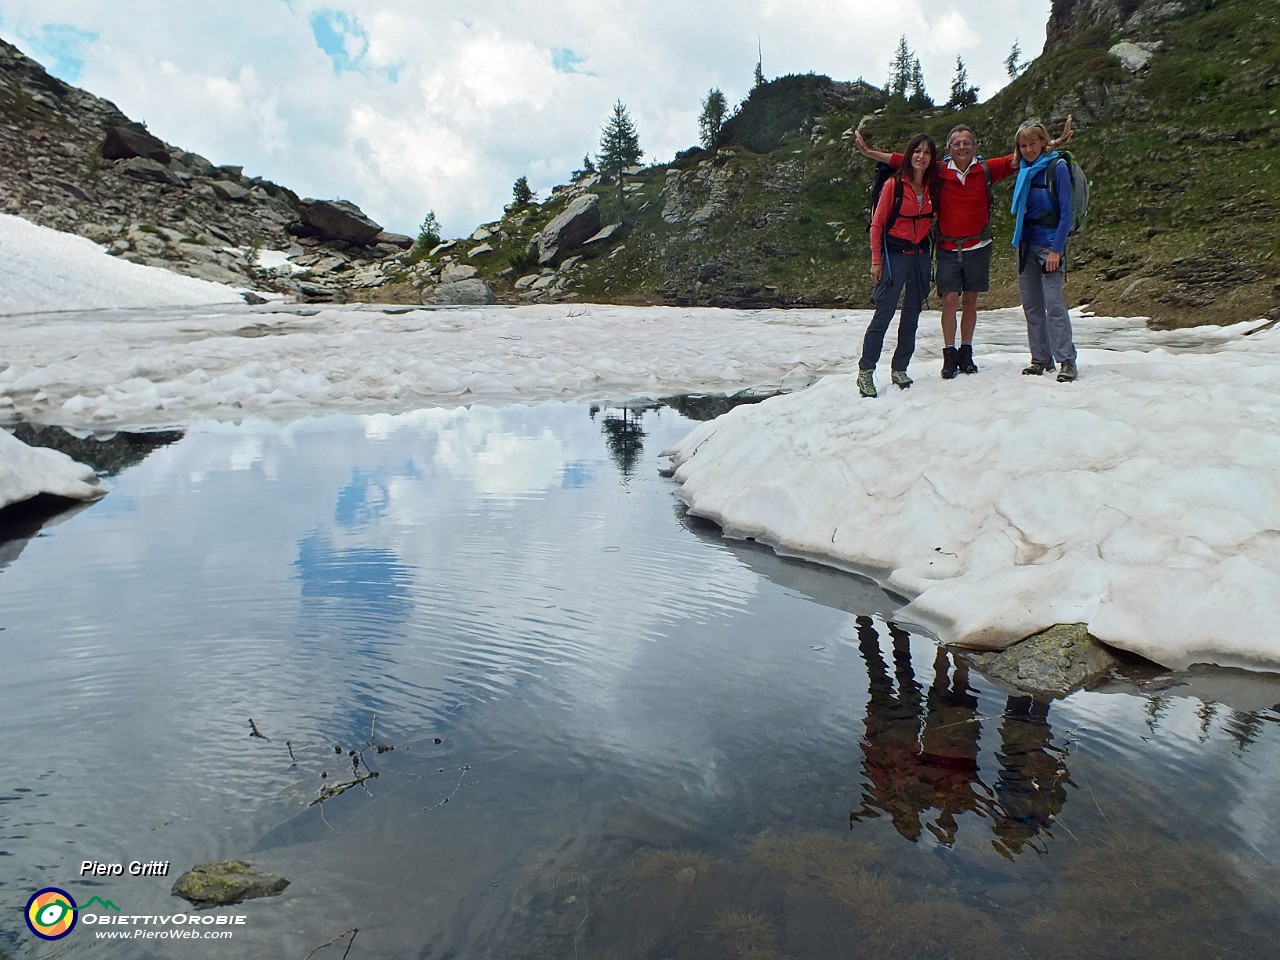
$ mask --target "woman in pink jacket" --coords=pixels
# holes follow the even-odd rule
[[[929,234],[936,208],[936,145],[928,135],[919,134],[909,139],[896,172],[882,187],[871,221],[870,239],[875,312],[865,334],[857,384],[862,397],[877,397],[873,375],[891,319],[900,299],[902,303],[896,348],[891,361],[891,382],[905,390],[913,383],[906,371],[914,350],[919,316],[930,288],[932,256]]]

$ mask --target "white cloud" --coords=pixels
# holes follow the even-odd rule
[[[429,208],[435,211],[448,235],[467,235],[476,224],[497,218],[521,174],[541,193],[566,180],[586,153],[594,154],[614,100],[623,100],[636,123],[647,162],[662,162],[697,142],[700,101],[714,85],[735,105],[749,90],[758,55],[766,76],[812,72],[882,84],[899,37],[905,33],[936,100],[947,97],[958,54],[986,98],[1007,82],[1003,62],[1016,39],[1029,59],[1042,45],[1051,0],[992,0],[980,7],[951,0],[832,4],[815,0],[745,0],[697,4],[661,0],[639,5],[610,0],[567,0],[550,8],[510,0],[465,7],[456,2],[408,5],[390,0],[230,0],[214,6],[144,0],[4,0],[0,32],[35,58],[74,76],[76,84],[111,101],[169,142],[287,186],[303,196],[350,198],[389,229],[412,234]]]

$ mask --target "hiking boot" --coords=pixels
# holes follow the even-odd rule
[[[1077,369],[1075,363],[1071,361],[1063,361],[1060,365],[1059,372],[1057,378],[1058,382],[1070,382],[1076,380],[1078,375]]]
[[[959,369],[959,352],[954,346],[946,346],[943,352],[943,365],[940,376],[944,379],[952,379],[956,376]]]
[[[874,398],[878,396],[874,382],[874,370],[860,370],[857,379],[857,385],[859,392],[862,397]]]
[[[1033,360],[1030,365],[1022,370],[1022,375],[1027,375],[1040,376],[1047,372],[1053,372],[1055,368],[1053,362],[1045,363]]]
[[[914,381],[907,375],[906,371],[894,370],[891,373],[891,380],[893,384],[904,390],[910,387]]]
[[[967,374],[973,374],[979,371],[973,359],[973,352],[971,344],[966,343],[959,346],[958,357],[958,363],[960,372]]]

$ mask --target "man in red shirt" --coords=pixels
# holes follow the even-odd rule
[[[947,136],[947,155],[936,164],[940,182],[938,217],[937,290],[942,299],[941,323],[944,340],[942,378],[953,379],[959,371],[968,374],[979,372],[973,358],[972,342],[976,328],[978,296],[990,288],[992,183],[1017,173],[1017,154],[1011,154],[987,160],[977,155],[978,139],[969,126],[960,123]],[[903,157],[870,149],[859,129],[854,135],[860,152],[873,159],[897,166]],[[1072,118],[1069,114],[1062,135],[1052,145],[1064,144],[1072,135]],[[956,346],[958,307],[960,346]]]

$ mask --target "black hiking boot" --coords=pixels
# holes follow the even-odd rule
[[[1058,382],[1071,382],[1076,380],[1078,376],[1078,372],[1075,363],[1071,361],[1063,361],[1059,367]]]
[[[1034,360],[1022,370],[1022,375],[1027,375],[1040,376],[1047,372],[1053,372],[1055,368],[1052,362],[1045,363]]]
[[[959,353],[956,347],[950,346],[946,346],[943,352],[943,366],[941,372],[941,377],[948,380],[955,378],[959,369]]]
[[[958,363],[960,372],[967,374],[974,374],[978,372],[978,368],[974,362],[973,357],[972,344],[965,343],[959,347],[958,356]]]

